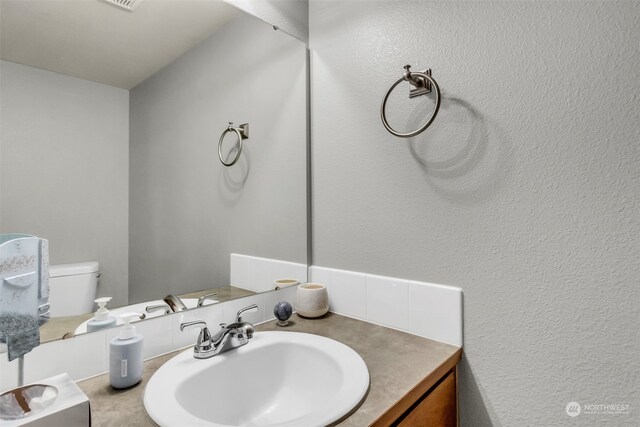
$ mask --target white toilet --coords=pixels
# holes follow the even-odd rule
[[[49,273],[50,277],[49,286],[49,295],[50,313],[51,317],[71,316],[93,312],[94,302],[96,298],[97,288],[97,283],[99,275],[99,262],[92,261],[79,263],[54,265],[49,265]]]

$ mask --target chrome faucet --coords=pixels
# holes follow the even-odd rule
[[[258,306],[253,304],[238,311],[235,322],[229,325],[224,324],[220,324],[221,329],[212,337],[205,321],[195,321],[182,323],[180,327],[181,331],[194,327],[200,327],[200,332],[194,350],[194,358],[201,359],[209,358],[232,349],[245,345],[253,336],[255,329],[253,325],[242,321],[242,314],[246,312],[254,312],[258,310]]]
[[[174,295],[170,294],[163,298],[163,300],[170,308],[173,312],[177,312],[187,310],[186,306],[180,298]]]

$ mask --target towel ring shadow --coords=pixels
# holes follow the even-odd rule
[[[406,71],[403,76],[396,81],[387,92],[381,105],[380,113],[383,124],[388,131],[395,136],[402,138],[407,138],[415,136],[421,133],[430,126],[435,119],[439,111],[441,98],[440,88],[435,80],[430,74],[430,70],[423,72],[410,72],[410,65],[404,67]],[[417,88],[411,91],[410,98],[429,93],[433,87],[435,93],[435,108],[429,120],[421,127],[413,132],[403,133],[394,130],[389,124],[386,117],[386,104],[390,95],[397,86],[403,81],[407,81]]]
[[[243,124],[234,129],[233,122],[229,122],[228,126],[223,132],[219,140],[218,149],[218,153],[219,159],[222,164],[227,167],[233,166],[239,159],[242,151],[243,143],[243,139],[248,139],[249,135],[249,127],[248,123]],[[222,153],[222,144],[225,137],[228,132],[233,132],[237,135],[238,141],[238,149],[237,153],[235,157],[232,161],[227,163],[223,158]]]

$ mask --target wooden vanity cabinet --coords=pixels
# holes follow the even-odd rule
[[[457,409],[456,386],[456,373],[455,370],[449,373],[438,385],[412,406],[410,410],[397,420],[391,425],[402,427],[443,426],[457,426]]]
[[[456,366],[461,356],[461,349],[455,356],[447,361],[429,376],[422,381],[375,421],[370,427],[454,427],[458,426],[457,383],[457,370]]]

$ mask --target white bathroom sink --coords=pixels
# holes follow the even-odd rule
[[[165,314],[165,312],[161,310],[147,313],[145,309],[149,306],[162,305],[166,305],[163,300],[154,300],[141,303],[134,304],[110,310],[110,314],[117,318],[117,325],[121,325],[125,323],[118,317],[118,315],[131,312],[143,313],[146,315],[145,319],[149,319],[161,316]],[[188,309],[196,308],[198,299],[196,298],[184,298],[180,300],[185,304]],[[89,320],[87,320],[79,325],[75,330],[73,334],[77,335],[87,333],[87,324]],[[204,301],[203,306],[213,304],[219,302],[216,300],[208,299]],[[133,322],[141,320],[137,319]]]
[[[260,426],[300,427],[325,426],[342,419],[363,401],[369,386],[369,374],[365,363],[357,353],[342,343],[317,335],[289,332],[257,332],[246,345],[206,359],[195,359],[191,348],[165,363],[151,378],[144,393],[144,405],[149,416],[160,426]]]

